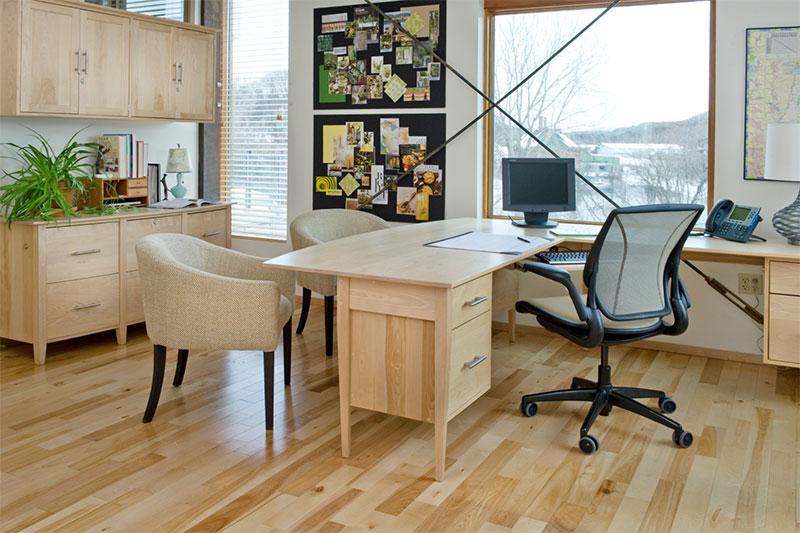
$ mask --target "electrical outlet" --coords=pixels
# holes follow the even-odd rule
[[[753,294],[760,295],[763,291],[763,274],[747,273],[738,273],[738,294]]]

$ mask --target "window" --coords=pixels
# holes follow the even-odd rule
[[[122,4],[121,8],[129,11],[168,19],[178,21],[184,21],[184,0],[127,0],[118,3]]]
[[[620,205],[678,202],[707,203],[709,184],[709,81],[711,4],[709,0],[614,7],[548,65],[500,105],[561,157],[575,157],[576,169]],[[488,14],[493,56],[488,58],[493,71],[493,100],[501,98],[603,10],[599,8],[550,9],[542,11]],[[503,216],[501,160],[505,157],[552,157],[500,112],[494,111],[487,132],[487,160],[485,196],[486,216]],[[602,221],[613,206],[576,178],[576,211],[552,214],[553,219]],[[487,4],[503,4],[502,0]]]
[[[223,21],[223,81],[221,119],[220,189],[223,201],[235,202],[232,208],[232,233],[237,236],[279,240],[286,240],[287,228],[288,101],[288,0],[228,0]]]

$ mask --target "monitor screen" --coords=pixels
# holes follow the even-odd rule
[[[567,211],[575,209],[575,184],[574,159],[554,158],[504,158],[502,162],[503,178],[503,209],[509,211],[534,212]]]

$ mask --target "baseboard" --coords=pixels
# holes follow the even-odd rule
[[[628,344],[631,346],[659,351],[663,351],[687,355],[699,356],[745,363],[763,364],[763,356],[760,354],[754,354],[687,345],[668,343],[659,341],[647,340],[642,340]],[[519,342],[519,334],[523,332],[527,332],[556,337],[560,336],[539,326],[535,326],[516,324],[517,342]],[[508,323],[493,321],[492,326],[494,330],[503,331],[508,331]]]

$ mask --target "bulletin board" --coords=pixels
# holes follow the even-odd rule
[[[317,115],[314,119],[314,149],[313,209],[340,208],[357,209],[361,203],[363,209],[389,221],[416,222],[444,219],[445,171],[445,153],[444,149],[420,165],[427,152],[443,145],[445,140],[445,114],[397,114],[389,112],[369,115]],[[393,190],[387,190],[368,203],[367,198],[376,194],[386,183],[387,178],[399,176],[412,167],[414,171],[397,183]]]
[[[436,59],[367,4],[314,9],[314,103],[314,109],[411,108],[445,107],[445,68]],[[432,45],[437,55],[446,60],[445,0],[410,0],[378,3],[374,4],[410,32],[422,43]]]

